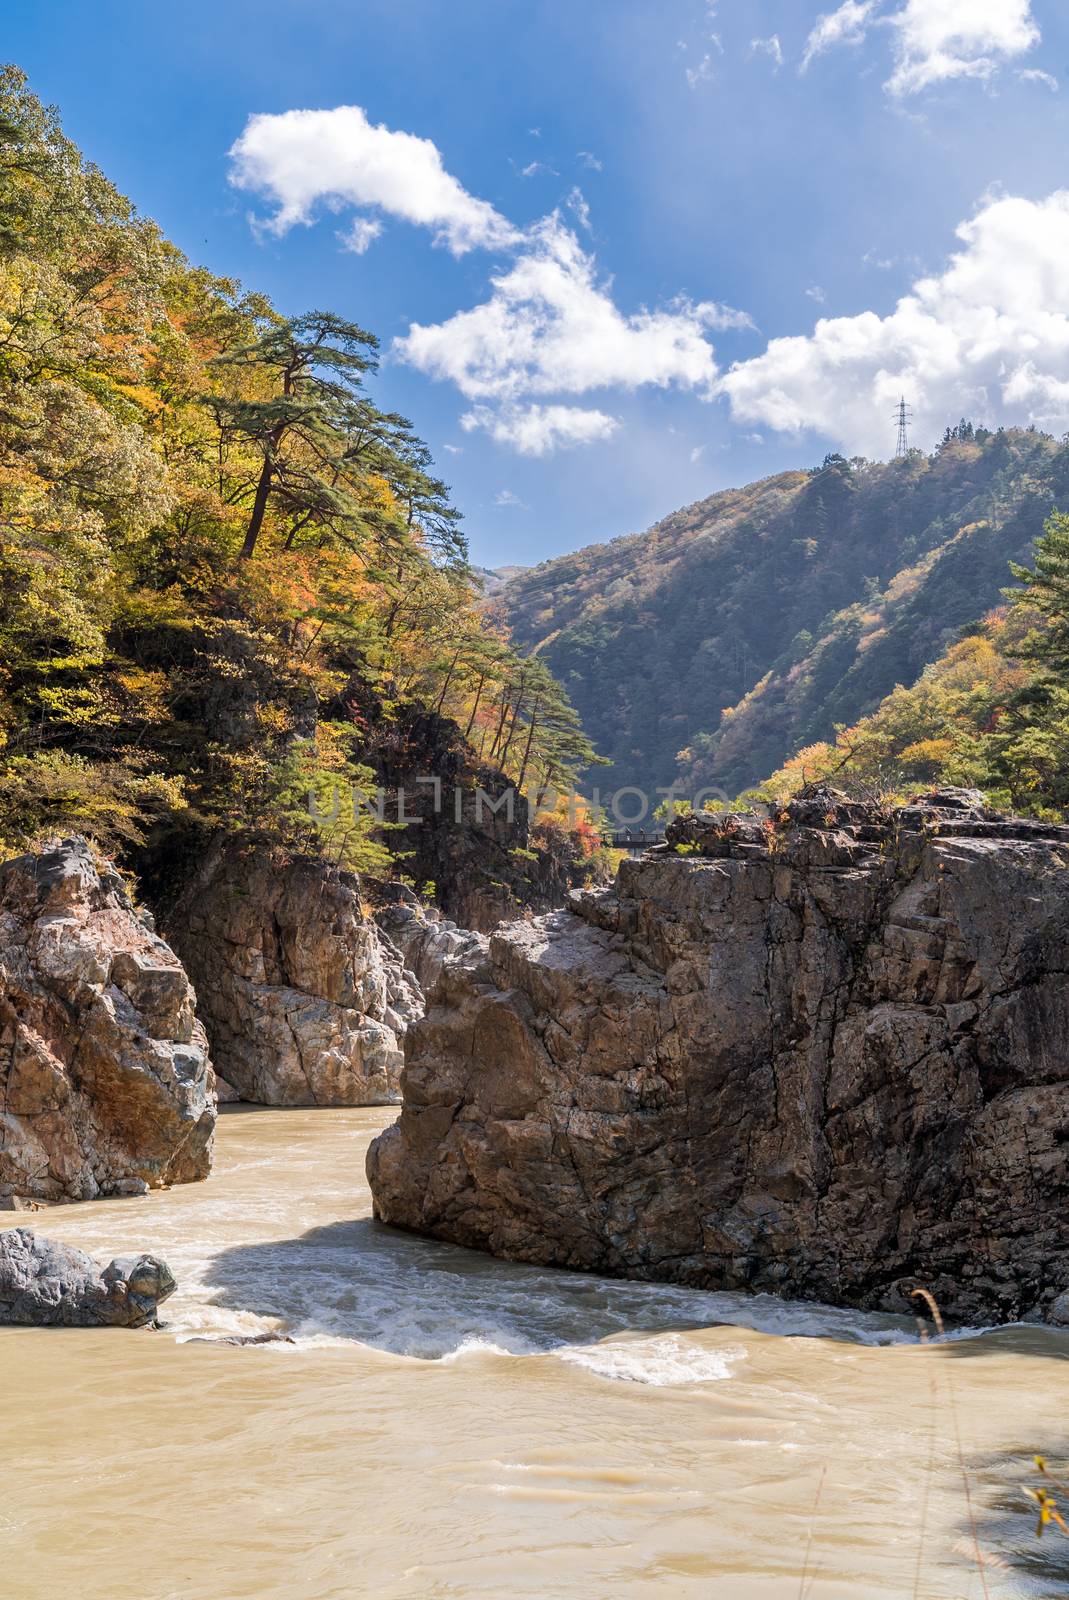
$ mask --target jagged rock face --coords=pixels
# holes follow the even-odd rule
[[[386,907],[376,913],[376,922],[380,930],[401,954],[406,972],[415,979],[423,995],[427,994],[437,981],[446,962],[476,953],[485,954],[488,942],[483,934],[460,928],[452,921],[439,919],[436,913],[428,911],[417,903],[405,903]]]
[[[21,1199],[45,1201],[84,1200],[208,1176],[215,1116],[214,1082],[203,1029],[194,1017],[194,992],[174,953],[136,913],[119,876],[98,868],[85,841],[72,838],[40,854],[22,856],[0,866],[0,1207],[11,1208]]]
[[[18,1228],[0,1233],[0,1323],[37,1326],[98,1327],[106,1326],[139,1327],[153,1319],[159,1306],[177,1287],[166,1264],[151,1255],[115,1259],[103,1270],[83,1251],[36,1236],[30,1229]]]
[[[421,991],[404,969],[403,959],[362,909],[357,879],[313,861],[275,862],[262,852],[223,847],[210,849],[168,919],[169,934],[192,974],[218,1072],[243,1100],[271,1105],[353,1106],[389,1103],[397,1099],[404,1030],[424,1008]]]
[[[372,1145],[367,1167],[380,1219],[514,1259],[713,1287],[748,1287],[867,1307],[907,1310],[909,1288],[924,1283],[950,1315],[1004,1319],[1047,1310],[1069,1283],[1069,831],[998,818],[968,792],[952,791],[885,815],[825,792],[799,802],[779,821],[692,819],[671,832],[663,850],[621,865],[615,891],[575,895],[572,909],[498,931],[486,957],[447,964],[408,1045],[402,1118]]]

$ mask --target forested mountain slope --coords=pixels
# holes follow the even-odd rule
[[[884,465],[830,456],[820,469],[787,473],[689,505],[647,531],[543,564],[512,580],[500,595],[519,647],[538,649],[575,702],[590,738],[613,765],[598,776],[604,792],[629,783],[648,789],[679,779],[685,792],[718,785],[732,795],[761,780],[800,749],[871,711],[899,683],[909,684],[970,625],[999,603],[1012,560],[1026,560],[1052,506],[1069,502],[1069,448],[1036,431],[990,431],[963,424],[929,457],[918,451]]]
[[[436,477],[428,450],[404,418],[378,408],[370,392],[378,352],[374,335],[328,310],[285,318],[263,297],[194,266],[85,159],[14,67],[0,70],[0,852],[13,853],[43,834],[78,829],[144,869],[147,858],[189,860],[210,833],[254,833],[269,849],[318,852],[343,865],[389,872],[413,854],[352,804],[357,792],[447,768],[454,784],[560,785],[593,757],[573,712],[540,661],[522,661],[483,609],[447,486]],[[522,876],[536,857],[521,837],[494,876]],[[569,846],[594,853],[600,842],[592,831]]]

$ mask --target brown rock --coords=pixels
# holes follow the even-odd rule
[[[367,1169],[381,1220],[515,1259],[712,1287],[753,1287],[839,1303],[904,1310],[913,1284],[926,1284],[950,1315],[1006,1319],[1047,1307],[1069,1280],[1069,982],[1069,831],[997,816],[960,791],[929,796],[890,814],[824,792],[756,836],[750,819],[708,819],[708,856],[700,822],[680,831],[688,853],[667,851],[622,864],[614,891],[573,895],[572,909],[499,930],[488,948],[442,968],[425,1018],[408,1035],[402,1117],[371,1146]]]
[[[23,856],[0,865],[0,1205],[26,1201],[80,1200],[206,1177],[210,1167],[215,1105],[205,1034],[195,1018],[193,990],[175,955],[135,912],[120,877],[96,864],[85,840],[69,839],[42,853]]]
[[[219,1072],[241,1099],[271,1105],[372,1105],[396,1101],[402,1057],[400,1041],[409,1022],[423,1011],[420,987],[406,974],[402,957],[362,907],[358,879],[309,860],[277,862],[263,852],[220,846],[209,851],[167,920],[168,932],[196,983],[199,1006]]]

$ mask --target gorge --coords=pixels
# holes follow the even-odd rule
[[[135,191],[177,150],[196,202],[168,235],[83,155],[17,66],[0,67],[0,1526],[0,1589],[22,1600],[944,1600],[1069,1597],[1057,1517],[1069,1510],[1069,1439],[1059,1417],[1069,1334],[1069,514],[1069,436],[969,381],[996,425],[940,422],[931,450],[901,445],[889,462],[750,434],[713,467],[750,313],[689,294],[623,312],[595,260],[592,211],[555,150],[522,165],[484,133],[490,103],[531,120],[498,51],[515,21],[493,6],[492,84],[463,108],[469,151],[525,196],[563,180],[552,210],[512,220],[463,188],[426,132],[398,132],[357,106],[249,112],[219,191],[191,155],[204,129],[277,94],[258,49],[288,63],[324,18],[267,0],[227,58],[216,47],[233,18],[218,6],[183,59],[179,16],[141,73],[77,74],[87,126],[112,107],[125,121],[115,167]],[[417,106],[429,127],[446,100],[431,12],[364,6],[344,82],[366,71],[378,97],[436,57]],[[899,38],[902,17],[848,5],[820,24]],[[269,194],[251,176],[292,130],[311,141]],[[662,507],[702,495],[637,534],[538,559],[651,514],[650,482]],[[429,442],[402,413],[423,382],[452,377],[464,408],[420,398]],[[432,293],[399,270],[415,227],[431,229]],[[490,262],[489,301],[424,326],[480,269]],[[583,183],[617,181],[577,126],[568,132]],[[702,150],[757,146],[775,130],[751,118]],[[626,224],[658,260],[671,242],[629,201]],[[684,72],[692,108],[715,76],[704,44]],[[129,109],[146,80],[144,172],[133,158]],[[784,62],[779,34],[750,41],[747,71]],[[235,228],[275,298],[239,282]],[[111,31],[139,47],[161,20],[151,8]],[[809,91],[808,58],[776,80],[785,101]],[[313,266],[317,224],[339,250],[335,277]],[[236,190],[279,207],[248,229]],[[203,241],[216,269],[189,260],[173,239]],[[355,26],[353,8],[332,6],[332,40]],[[564,84],[572,46],[562,34],[551,75]],[[397,300],[375,299],[380,249]],[[78,32],[68,6],[48,57]],[[653,155],[661,117],[633,122]],[[178,61],[181,100],[155,99]],[[464,5],[437,24],[464,39]],[[681,232],[699,209],[679,190]]]

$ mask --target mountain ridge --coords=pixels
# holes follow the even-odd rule
[[[587,732],[609,765],[596,775],[603,795],[621,787],[719,787],[733,795],[761,781],[805,744],[834,736],[835,728],[869,713],[898,683],[911,683],[967,629],[998,604],[1010,580],[1009,561],[1026,560],[1052,506],[1069,501],[1069,448],[1034,430],[989,430],[962,423],[929,456],[917,451],[883,464],[829,455],[820,468],[779,473],[678,509],[647,529],[546,562],[511,580],[496,596],[520,649],[541,653],[577,706]]]

